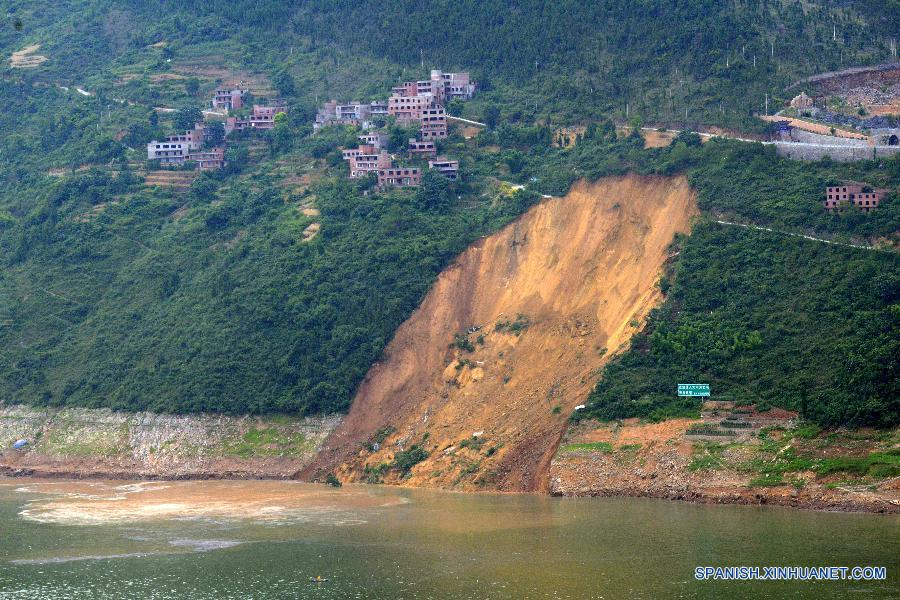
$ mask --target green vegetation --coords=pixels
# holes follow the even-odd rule
[[[222,448],[222,454],[228,456],[237,456],[243,458],[266,456],[293,456],[302,454],[310,450],[310,443],[302,433],[286,433],[276,426],[262,428],[252,427],[243,435],[239,441],[229,443]]]
[[[693,450],[694,454],[691,462],[687,468],[691,471],[699,471],[714,470],[722,468],[725,464],[722,454],[728,446],[723,444],[709,443],[695,443]]]
[[[429,457],[428,451],[418,445],[412,445],[411,447],[396,454],[390,467],[400,472],[401,477],[406,477],[414,466]]]
[[[442,268],[469,243],[510,221],[538,199],[534,192],[561,194],[577,179],[627,173],[689,175],[705,217],[678,247],[660,287],[668,300],[653,313],[627,353],[610,363],[582,416],[662,418],[697,414],[697,402],[672,398],[676,381],[709,380],[715,393],[742,401],[795,408],[821,426],[898,423],[898,254],[867,252],[711,223],[711,216],[848,241],[898,238],[900,209],[896,193],[872,214],[825,215],[819,204],[826,183],[847,178],[898,189],[900,160],[805,164],[782,160],[761,145],[714,141],[701,146],[697,135],[681,134],[673,148],[645,151],[640,134],[618,137],[610,117],[638,116],[645,121],[691,121],[760,127],[751,117],[767,92],[777,97],[791,79],[825,69],[886,59],[885,34],[900,30],[896,13],[871,0],[821,5],[790,3],[657,2],[652,11],[633,3],[521,3],[512,12],[501,2],[402,2],[380,8],[380,20],[344,3],[213,0],[202,3],[72,0],[54,3],[20,2],[6,12],[23,26],[0,30],[3,56],[38,41],[48,60],[36,69],[2,69],[0,83],[0,261],[0,396],[11,401],[172,412],[315,413],[346,409],[359,382]],[[469,69],[483,86],[477,100],[448,107],[491,126],[470,141],[454,135],[441,145],[462,159],[463,185],[429,176],[420,190],[376,193],[371,181],[345,182],[339,148],[355,141],[355,131],[337,128],[311,136],[316,97],[383,98],[392,82],[421,75],[420,60],[447,69]],[[191,123],[218,81],[247,79],[261,96],[283,95],[290,110],[271,133],[248,132],[230,140],[227,170],[197,176],[186,191],[143,186],[144,142]],[[553,148],[554,129],[563,122],[589,122],[572,149]],[[534,191],[499,195],[489,182],[499,175]],[[521,314],[495,328],[519,335],[529,324]],[[391,127],[392,150],[400,151],[409,131]],[[304,243],[302,231],[316,221],[320,234]],[[831,42],[832,21],[840,27],[843,42]],[[317,207],[317,218],[300,212],[300,207]],[[180,109],[158,114],[153,105]],[[242,453],[264,444],[252,439]],[[437,23],[447,35],[430,35]]]
[[[522,314],[517,314],[516,319],[511,321],[506,319],[497,322],[495,326],[495,331],[498,332],[511,333],[518,336],[526,330],[530,324],[529,318]]]
[[[330,486],[338,488],[342,487],[342,483],[338,480],[334,473],[329,473],[325,479],[325,483]]]

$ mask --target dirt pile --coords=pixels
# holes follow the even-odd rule
[[[464,489],[547,490],[549,465],[572,410],[586,398],[606,360],[625,345],[648,311],[661,299],[656,285],[674,234],[688,231],[691,218],[697,213],[694,195],[684,178],[629,176],[576,185],[565,198],[546,200],[497,233],[471,246],[441,275],[413,316],[398,329],[382,360],[371,368],[358,392],[349,415],[328,440],[313,464],[299,475],[304,478],[322,478],[333,471],[343,481],[381,481]]]

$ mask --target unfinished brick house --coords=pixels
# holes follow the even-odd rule
[[[379,173],[383,170],[391,168],[392,164],[391,159],[386,150],[382,150],[376,153],[372,147],[366,147],[366,152],[348,157],[350,169],[350,178],[359,178],[368,176],[371,173]]]
[[[420,134],[423,140],[429,140],[446,138],[448,134],[447,118],[446,113],[443,107],[438,106],[427,108],[422,110],[420,117],[421,127]]]
[[[378,170],[378,186],[382,188],[389,187],[415,187],[420,185],[421,181],[421,173],[420,169],[413,167],[392,167]]]
[[[838,186],[830,186],[826,188],[826,198],[823,202],[824,209],[829,212],[841,211],[849,205],[855,206],[865,213],[873,211],[888,192],[886,189],[874,189],[864,184],[855,182],[846,182]]]
[[[187,156],[187,160],[196,162],[199,169],[203,170],[220,168],[225,166],[225,148],[214,148],[208,151],[203,151],[193,152]]]
[[[419,141],[415,139],[409,139],[409,154],[410,158],[423,157],[421,158],[436,157],[436,147],[434,141],[427,140]]]
[[[202,148],[204,136],[204,127],[198,123],[193,129],[180,134],[166,136],[162,142],[154,140],[147,144],[148,160],[159,160],[161,164],[181,164],[185,162],[189,154]]]
[[[423,111],[431,106],[431,96],[391,96],[388,100],[388,114],[395,117],[400,122],[410,122],[419,120]]]
[[[372,133],[368,133],[357,136],[362,145],[369,145],[373,147],[377,150],[387,147],[387,134],[380,132],[376,132]]]
[[[264,130],[273,129],[275,125],[275,116],[280,113],[286,113],[286,107],[282,105],[263,106],[259,105],[253,105],[250,115],[246,118],[241,119],[234,117],[229,117],[226,119],[225,128],[226,135],[234,131],[241,131],[245,129],[259,129]]]
[[[243,105],[243,99],[249,90],[239,89],[217,89],[214,94],[212,105],[213,110],[220,110],[226,112],[242,109]]]
[[[456,160],[450,160],[446,157],[441,156],[429,161],[429,168],[434,169],[442,175],[451,180],[457,180],[459,176],[459,162]]]

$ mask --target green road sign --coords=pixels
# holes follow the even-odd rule
[[[678,396],[683,397],[710,397],[710,384],[678,384],[677,388]]]

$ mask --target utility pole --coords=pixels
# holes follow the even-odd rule
[[[420,48],[420,58],[421,68],[424,69],[424,58],[423,49]]]
[[[766,92],[765,97],[765,115],[768,116],[768,95]]]
[[[836,24],[833,24],[833,41],[837,42],[836,41]]]

